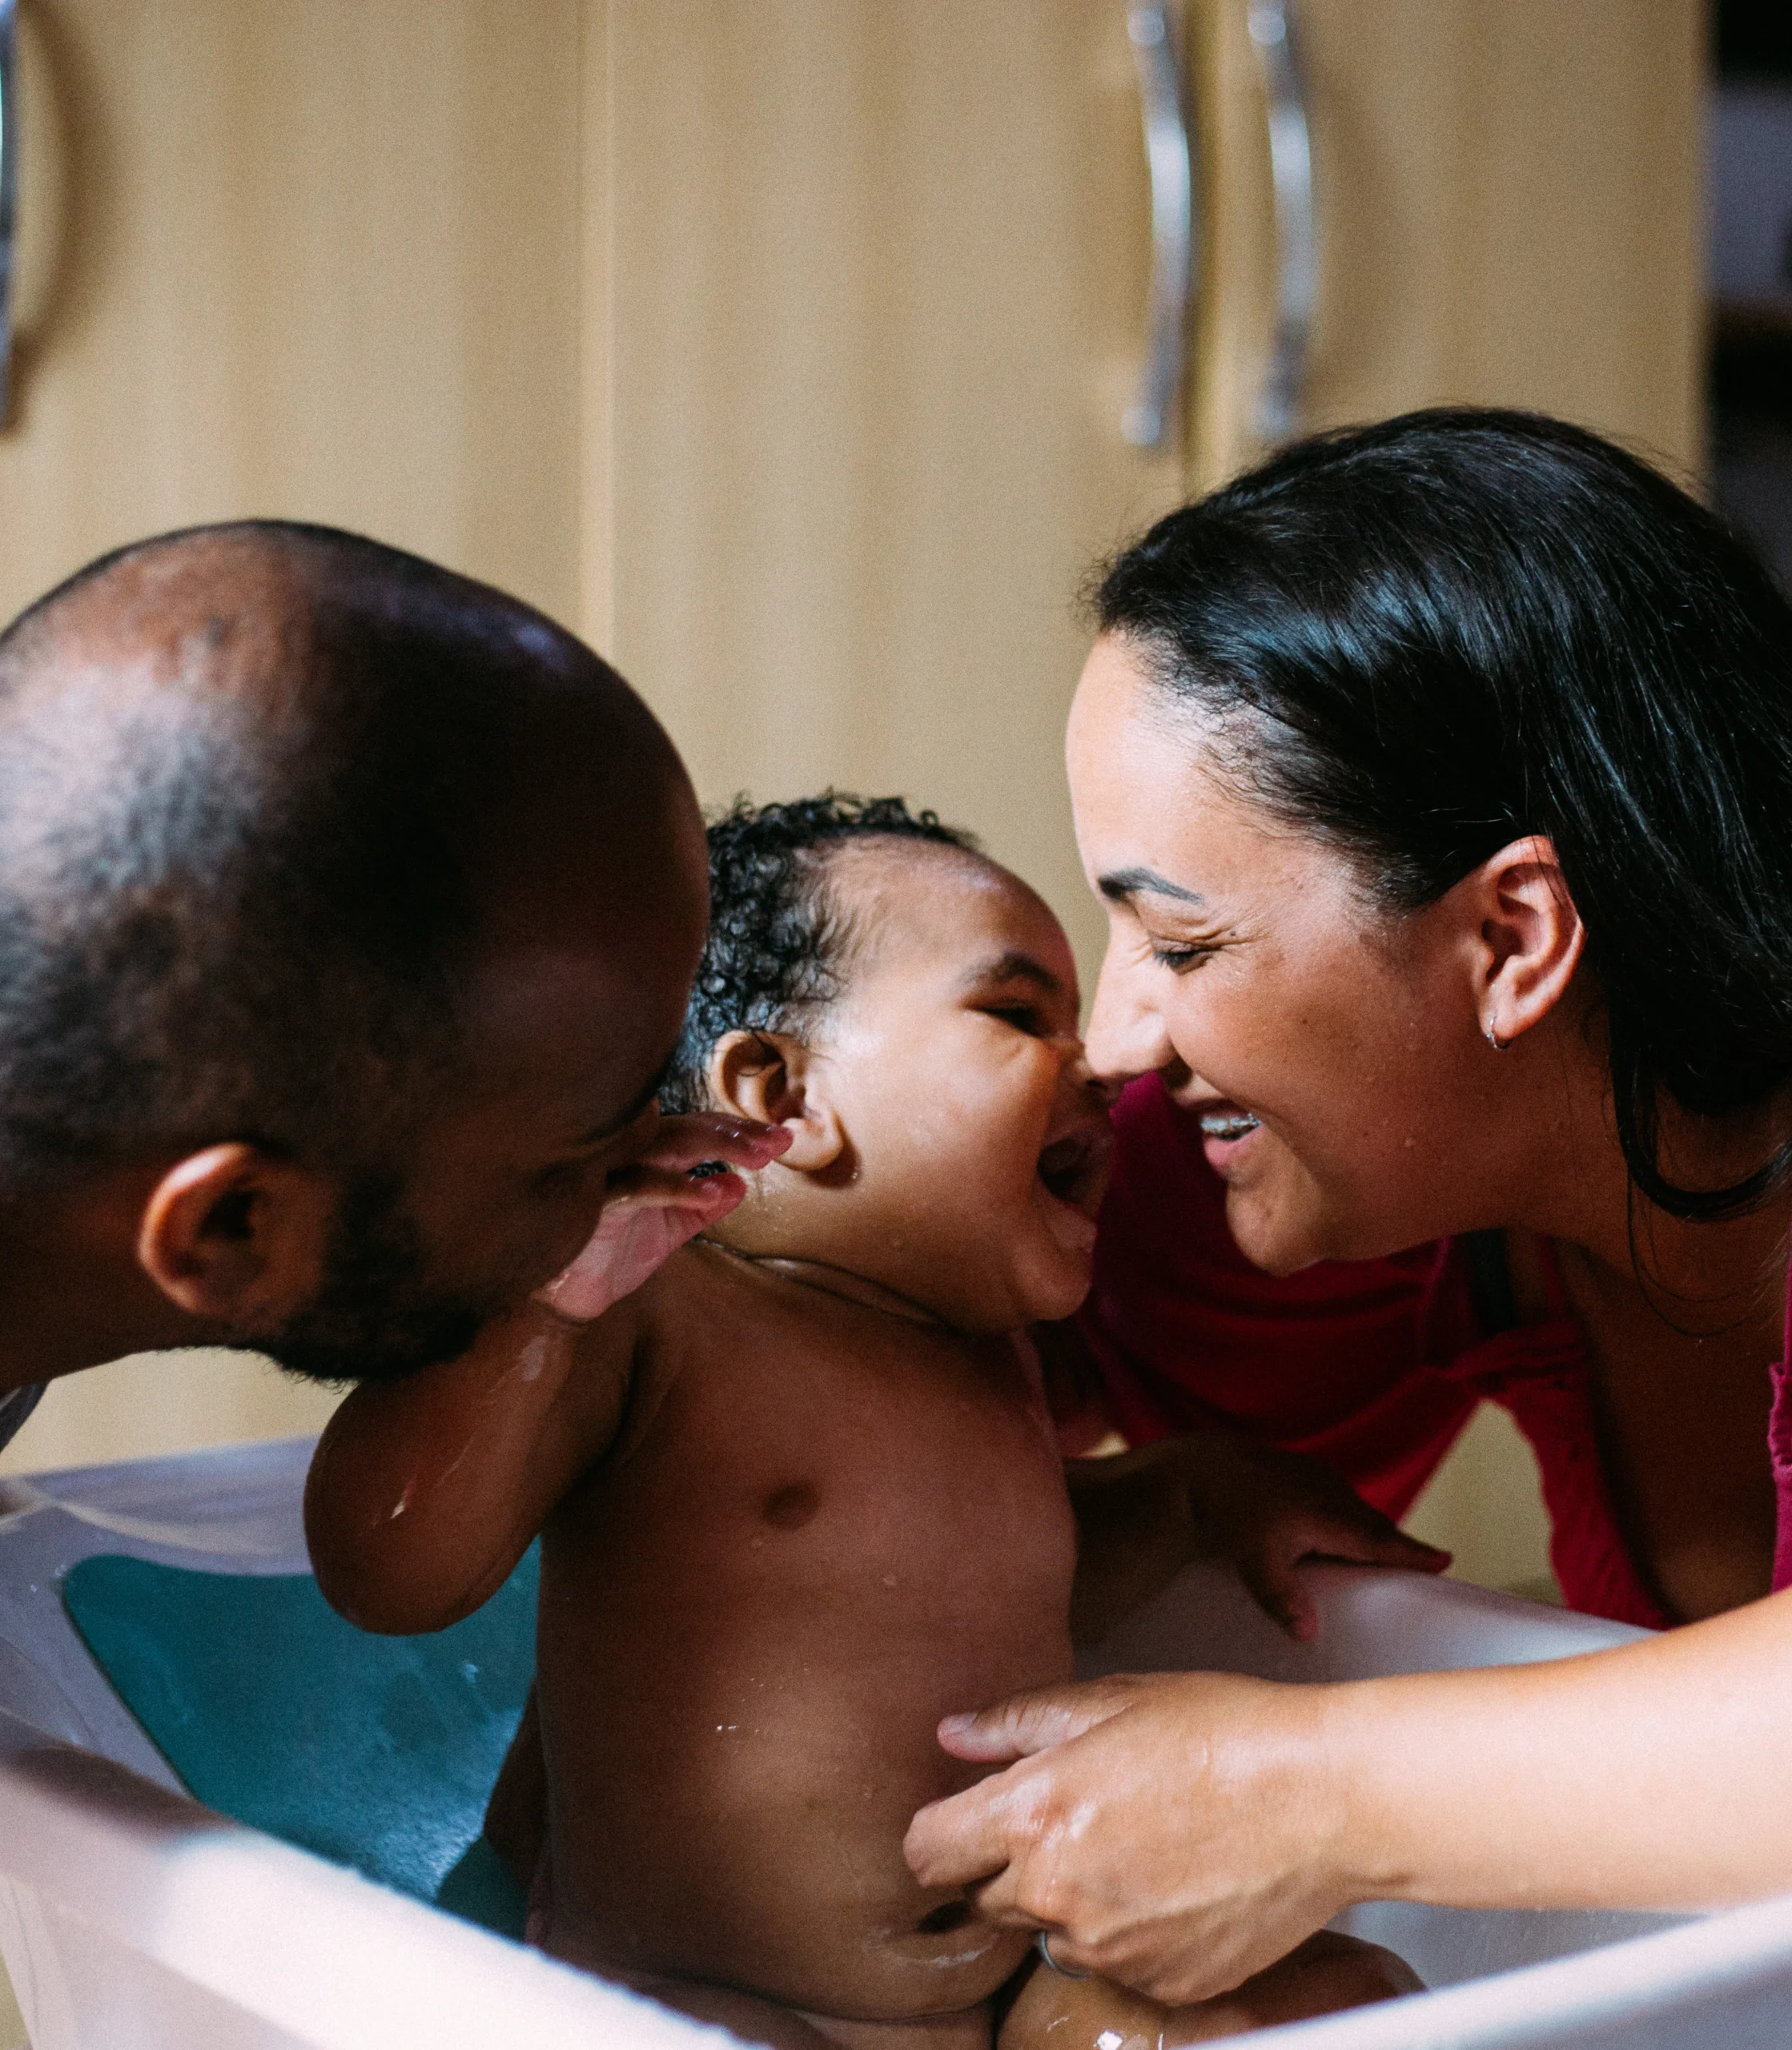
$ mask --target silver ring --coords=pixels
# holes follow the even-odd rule
[[[1043,1964],[1054,1972],[1071,1980],[1085,1980],[1091,1976],[1088,1972],[1066,1967],[1053,1958],[1049,1945],[1049,1931],[1043,1927],[1035,1932],[1035,1947]]]

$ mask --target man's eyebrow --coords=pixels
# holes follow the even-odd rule
[[[1060,978],[1035,957],[1018,950],[1010,950],[979,962],[963,979],[963,987],[967,990],[989,983],[1019,980],[1030,982],[1052,995],[1060,994],[1064,987]]]
[[[1103,896],[1111,900],[1122,902],[1140,892],[1156,894],[1194,904],[1204,903],[1205,898],[1147,867],[1130,867],[1105,874],[1099,879],[1098,888]]]
[[[623,1112],[583,1135],[577,1143],[583,1147],[598,1144],[624,1131],[636,1121],[659,1094],[673,1064],[677,1048],[670,1050],[649,1083]]]

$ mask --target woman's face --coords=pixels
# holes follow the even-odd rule
[[[1227,1219],[1242,1251],[1260,1267],[1287,1272],[1320,1259],[1375,1256],[1486,1220],[1477,1166],[1487,1166],[1489,1062],[1473,1001],[1475,930],[1452,912],[1452,897],[1404,918],[1376,912],[1340,852],[1279,821],[1227,784],[1197,718],[1170,704],[1127,642],[1104,636],[1090,656],[1071,713],[1067,752],[1078,836],[1086,873],[1110,916],[1110,937],[1087,1040],[1091,1066],[1109,1079],[1159,1070],[1173,1100],[1199,1116],[1206,1157],[1227,1185]]]

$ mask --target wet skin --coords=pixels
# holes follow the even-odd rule
[[[781,1035],[729,1035],[711,1060],[712,1089],[730,1108],[784,1124],[790,1150],[754,1176],[743,1206],[597,1322],[577,1331],[536,1308],[448,1367],[351,1397],[324,1438],[307,1506],[314,1560],[330,1598],[369,1628],[434,1629],[483,1600],[540,1529],[544,1537],[537,1698],[547,1817],[533,1925],[548,1949],[757,2040],[786,2045],[986,2046],[994,1994],[1027,1956],[1029,1938],[978,1920],[958,1893],[917,1886],[902,1855],[914,1809],[980,1776],[939,1749],[936,1723],[953,1706],[1067,1676],[1077,1533],[1026,1323],[1068,1314],[1085,1292],[1108,1148],[1107,1091],[1091,1083],[1077,1036],[1075,970],[1057,922],[1015,878],[954,853],[866,847],[839,856],[833,883],[862,937],[846,991],[798,1043]]]

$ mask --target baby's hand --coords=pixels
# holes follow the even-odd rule
[[[1191,1507],[1206,1549],[1231,1562],[1260,1606],[1298,1641],[1308,1641],[1317,1630],[1317,1610],[1294,1568],[1300,1561],[1317,1557],[1440,1574],[1450,1565],[1450,1554],[1403,1533],[1393,1521],[1361,1499],[1344,1480],[1317,1461],[1230,1433],[1215,1433],[1175,1441],[1187,1465]]]
[[[674,1251],[734,1209],[746,1195],[746,1185],[735,1169],[756,1170],[767,1165],[791,1143],[790,1131],[717,1114],[698,1113],[664,1119],[653,1144],[637,1162],[612,1176],[597,1228],[582,1252],[534,1298],[565,1319],[590,1321],[644,1283]]]

